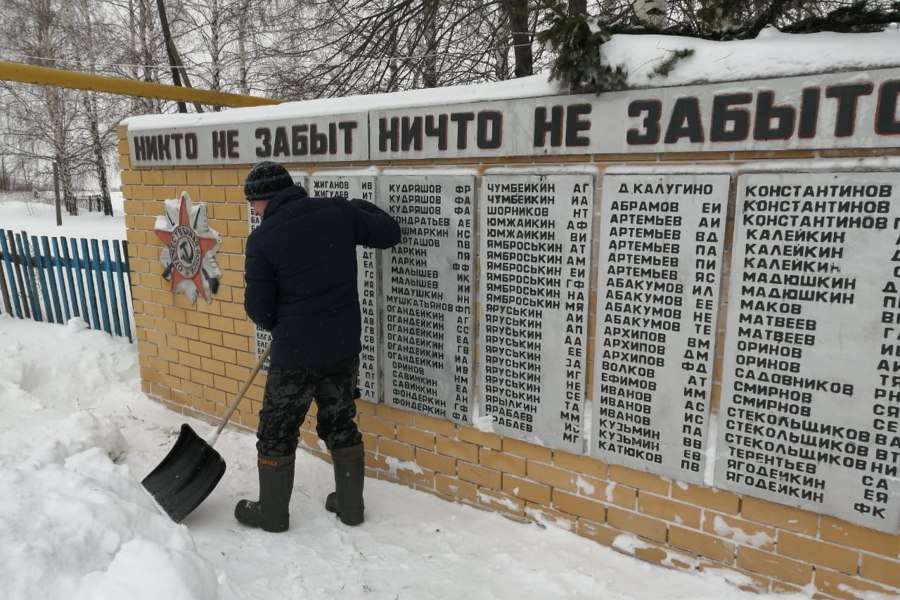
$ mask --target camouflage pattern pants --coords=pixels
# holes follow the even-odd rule
[[[257,451],[261,456],[279,457],[293,454],[297,448],[299,430],[314,399],[317,405],[317,434],[329,450],[350,447],[361,443],[362,438],[355,422],[356,408],[354,401],[359,359],[355,357],[328,367],[286,369],[273,366],[269,370],[257,433]]]

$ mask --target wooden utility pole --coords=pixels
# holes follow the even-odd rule
[[[180,57],[171,34],[165,6],[164,0],[156,0],[160,22],[163,31],[164,39],[174,84],[179,87],[182,86],[181,78],[184,77],[184,87],[192,88],[187,72],[181,63]],[[182,101],[178,101],[179,112],[183,113],[187,113],[186,104]],[[197,112],[203,112],[199,103],[194,103]]]
[[[55,197],[56,219],[57,226],[62,226],[61,211],[61,205],[59,185],[59,176],[57,163],[54,159],[53,166],[53,171],[54,189]]]

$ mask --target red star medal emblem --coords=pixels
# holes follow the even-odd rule
[[[157,217],[155,225],[155,233],[165,245],[161,254],[161,261],[164,267],[163,278],[171,281],[173,293],[184,293],[192,304],[201,293],[208,303],[212,303],[212,296],[217,290],[221,272],[214,259],[214,255],[222,241],[217,232],[209,228],[205,203],[194,206],[187,192],[182,192],[180,200],[165,200],[165,214]]]

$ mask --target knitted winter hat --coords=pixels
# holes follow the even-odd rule
[[[245,195],[248,201],[259,200],[269,200],[279,192],[294,185],[292,178],[286,169],[280,164],[270,161],[264,161],[255,165],[250,171],[246,178],[244,187]]]

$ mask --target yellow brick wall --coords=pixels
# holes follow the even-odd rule
[[[688,484],[579,455],[551,449],[383,405],[360,401],[358,422],[365,438],[367,475],[526,521],[537,519],[614,548],[616,538],[626,533],[639,540],[627,546],[638,558],[676,568],[740,573],[743,588],[761,592],[816,589],[815,597],[854,600],[870,591],[900,597],[900,537],[867,529],[833,518],[730,492]],[[250,225],[241,184],[251,165],[223,167],[131,169],[125,127],[119,127],[119,146],[142,388],[151,397],[179,412],[210,420],[221,416],[255,363],[255,329],[243,312],[243,252]],[[153,231],[156,216],[163,214],[163,199],[178,197],[185,190],[195,202],[206,202],[210,226],[223,237],[216,258],[224,275],[212,305],[201,299],[189,306],[184,295],[173,295],[161,276],[160,251],[163,245]],[[608,165],[646,162],[728,164],[757,159],[868,156],[871,152],[740,153],[566,157],[565,163]],[[262,375],[250,388],[230,424],[255,430],[265,379]],[[525,160],[452,160],[423,163],[476,167],[560,163],[560,158],[547,157]],[[328,461],[315,433],[315,405],[301,429],[301,447]],[[724,310],[720,310],[719,349],[715,367],[714,402],[720,396]],[[592,390],[594,336],[590,336],[586,390]],[[588,332],[594,332],[596,284],[592,286]],[[730,259],[723,260],[725,285]],[[900,154],[894,149],[877,154]],[[368,166],[349,163],[342,167]]]

